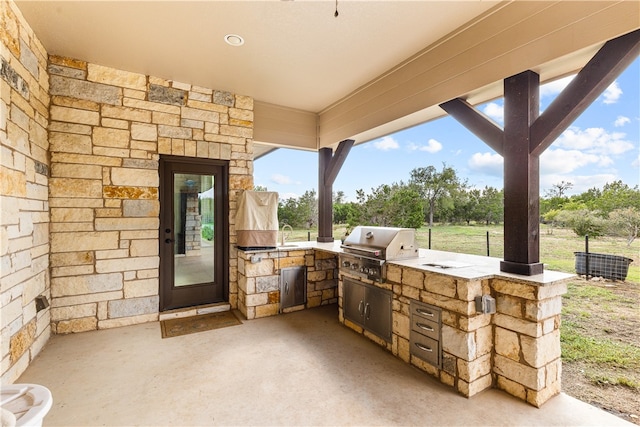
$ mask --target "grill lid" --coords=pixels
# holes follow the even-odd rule
[[[418,256],[418,248],[415,233],[415,229],[407,228],[380,227],[368,226],[357,226],[349,235],[345,240],[342,246],[345,252],[365,256],[381,259],[388,260],[411,258]]]

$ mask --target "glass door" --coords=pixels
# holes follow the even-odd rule
[[[161,218],[160,241],[161,271],[161,311],[177,308],[223,301],[226,294],[228,273],[228,235],[227,216],[226,168],[215,161],[206,161],[195,159],[172,159],[162,157],[161,162]]]

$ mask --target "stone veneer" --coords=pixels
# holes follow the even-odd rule
[[[50,244],[48,191],[50,166],[49,162],[47,130],[49,121],[49,78],[47,70],[47,52],[24,19],[14,3],[2,0],[0,4],[0,132],[0,269],[1,364],[2,383],[11,383],[25,370],[47,341],[51,332],[49,307],[37,312],[35,298],[41,294],[50,300],[49,253]]]
[[[279,271],[283,268],[305,266],[307,271],[307,301],[305,305],[290,307],[281,311],[288,312],[337,303],[337,257],[334,253],[311,249],[297,249],[295,250],[248,251],[238,251],[238,308],[247,319],[252,319],[276,315],[280,313],[280,276]]]
[[[49,132],[51,159],[50,195],[51,219],[51,264],[52,322],[55,333],[78,332],[157,320],[159,299],[159,185],[158,162],[161,154],[229,161],[230,251],[230,305],[237,308],[237,267],[234,224],[237,196],[240,191],[252,188],[252,154],[253,100],[247,97],[119,70],[72,59],[51,56],[49,62],[51,104]]]
[[[562,304],[561,297],[566,291],[566,279],[544,285],[522,279],[493,276],[482,279],[462,279],[421,269],[389,264],[386,283],[375,283],[366,279],[356,279],[393,291],[392,314],[392,343],[387,342],[345,319],[342,310],[342,276],[339,288],[340,322],[374,341],[401,359],[436,377],[443,383],[451,386],[463,395],[469,397],[494,386],[538,407],[561,391],[560,319]],[[410,300],[416,300],[442,308],[442,367],[436,367],[410,354],[410,337],[411,325]],[[489,294],[496,299],[497,311],[494,315],[476,313],[475,296]]]
[[[241,191],[253,188],[253,102],[251,98],[66,58],[49,56],[12,0],[0,2],[1,71],[0,112],[1,163],[0,196],[2,215],[0,222],[2,383],[12,383],[27,367],[52,333],[70,333],[158,320],[158,265],[159,187],[158,164],[160,154],[229,161],[230,254],[228,299],[233,308],[237,307],[237,257],[235,227],[236,200]],[[36,313],[35,298],[43,294],[51,306]]]

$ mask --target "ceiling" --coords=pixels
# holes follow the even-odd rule
[[[337,0],[338,17],[334,0],[256,1],[31,1],[15,1],[26,19],[50,54],[65,56],[115,68],[249,96],[262,106],[272,106],[304,116],[314,133],[321,122],[326,142],[314,134],[310,143],[296,148],[315,149],[358,134],[358,143],[403,127],[407,127],[443,114],[435,105],[448,99],[424,99],[427,104],[398,110],[395,115],[375,115],[359,113],[355,103],[358,96],[380,86],[380,93],[389,94],[400,87],[396,82],[379,86],[412,65],[418,53],[445,45],[455,36],[469,32],[476,24],[510,7],[512,2],[482,1],[374,1]],[[545,78],[553,78],[574,70],[588,61],[601,39],[580,43],[574,43],[562,54],[572,53],[575,60],[569,66],[557,66],[556,58],[549,57]],[[451,84],[464,89],[463,96],[481,101],[500,96],[501,73],[497,71],[494,76],[473,82],[467,87],[452,80]],[[287,137],[268,137],[274,133],[262,132],[264,139],[256,138],[256,154],[261,154],[278,145],[289,146]],[[333,124],[336,112],[347,107],[352,111],[344,118],[358,123],[367,116],[357,127]],[[223,40],[226,34],[239,34],[246,42],[241,46],[230,46]],[[535,14],[545,9],[553,17],[552,5],[560,2],[520,2],[546,6],[536,6]],[[599,2],[603,11],[620,2]],[[515,48],[504,47],[504,53],[492,55],[500,58]],[[486,59],[472,57],[473,51],[468,56],[478,63]],[[456,49],[469,49],[464,43],[458,43]],[[443,91],[441,98],[456,92]],[[584,46],[577,58],[574,52]],[[564,20],[556,26],[567,26]],[[532,35],[529,44],[539,36]],[[555,52],[550,43],[548,49]]]
[[[495,1],[428,2],[412,1],[338,1],[339,16],[335,17],[335,1],[287,1],[25,1],[16,3],[50,54],[61,55],[115,68],[250,96],[257,100],[317,113],[412,55],[424,47],[495,5]],[[244,38],[245,44],[236,48],[224,42],[225,34],[237,34]]]

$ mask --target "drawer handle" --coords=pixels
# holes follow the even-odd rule
[[[416,308],[417,313],[427,316],[434,317],[434,313],[418,308],[417,310]]]
[[[415,343],[416,346],[421,350],[428,352],[433,352],[433,349],[424,345],[419,343]]]
[[[417,325],[419,328],[430,332],[434,332],[434,328],[433,328],[428,325],[421,323],[418,322]]]

